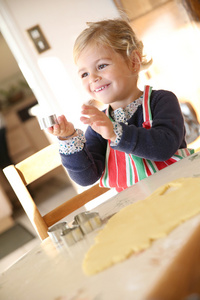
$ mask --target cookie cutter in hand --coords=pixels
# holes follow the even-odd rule
[[[55,114],[42,118],[38,119],[38,120],[41,130],[45,130],[43,129],[51,127],[54,125],[59,123],[58,122],[57,118]]]
[[[99,213],[95,212],[82,212],[74,217],[74,220],[73,225],[79,225],[81,229],[84,234],[87,234],[91,232],[96,229],[102,225],[102,221],[99,215]]]

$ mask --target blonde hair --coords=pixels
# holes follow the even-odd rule
[[[139,53],[141,63],[142,65],[147,63],[143,55],[143,43],[137,37],[135,33],[131,27],[128,22],[122,19],[110,19],[96,22],[87,22],[88,28],[84,29],[81,33],[77,38],[74,45],[73,54],[75,63],[77,63],[79,56],[86,46],[94,44],[105,46],[109,47],[116,52],[122,55],[125,60],[131,61],[133,51],[137,51],[137,56]]]

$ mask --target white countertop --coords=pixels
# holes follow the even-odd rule
[[[142,300],[153,299],[147,295],[158,285],[168,269],[196,231],[200,230],[200,215],[197,216],[183,223],[174,230],[166,237],[153,242],[150,248],[136,255],[133,255],[128,259],[94,276],[88,277],[83,273],[81,266],[85,253],[93,242],[96,232],[91,233],[83,240],[70,247],[60,244],[55,246],[49,238],[42,242],[41,245],[35,248],[4,273],[0,276],[0,299],[13,300],[41,299],[56,300],[73,300],[77,299],[82,300],[118,300],[127,299]],[[156,188],[168,182],[181,177],[193,177],[200,176],[200,153],[196,153],[189,157],[184,159],[141,181],[130,188],[118,194],[96,208],[103,220],[120,210],[124,206],[143,199],[150,195]],[[157,298],[163,300],[178,300],[176,293],[175,299],[171,296],[167,297]],[[177,291],[177,293],[181,291],[180,287]],[[185,287],[184,281],[181,286]]]

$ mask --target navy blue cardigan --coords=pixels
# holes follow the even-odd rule
[[[122,137],[118,145],[112,148],[121,151],[133,154],[140,157],[154,161],[164,161],[172,157],[177,150],[182,148],[186,148],[185,133],[184,121],[177,97],[172,92],[161,90],[153,90],[151,94],[151,110],[153,121],[152,128],[148,130],[142,127],[143,119],[142,105],[138,106],[138,108],[131,118],[128,120],[128,124],[120,123],[123,128],[123,132]],[[100,179],[105,167],[105,159],[107,144],[107,140],[97,133],[89,126],[85,132],[86,142],[82,151],[69,155],[61,154],[62,164],[66,168],[71,179],[80,185],[85,186],[93,184]]]

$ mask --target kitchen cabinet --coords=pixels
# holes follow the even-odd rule
[[[14,221],[12,217],[12,206],[6,194],[0,184],[0,233],[4,232],[6,230],[14,224]]]
[[[131,21],[137,18],[138,18],[154,9],[159,6],[167,2],[170,2],[170,0],[133,0],[135,1],[129,0],[114,0],[115,3],[117,7],[120,11],[124,11],[127,15],[130,20]]]
[[[3,113],[6,125],[7,133],[7,140],[9,152],[12,159],[15,164],[19,162],[37,151],[50,144],[45,135],[41,130],[39,126],[38,122],[36,118],[32,116],[30,116],[28,112],[31,107],[37,103],[37,102],[34,96],[31,96],[10,107],[6,110]]]

